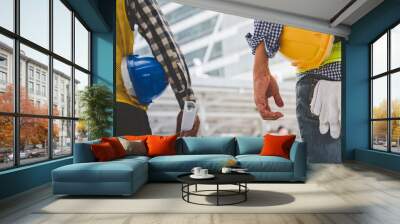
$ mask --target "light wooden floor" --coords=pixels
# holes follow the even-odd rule
[[[355,163],[348,163],[344,165],[314,165],[310,166],[308,182],[319,184],[349,202],[353,200],[366,202],[367,206],[363,209],[361,213],[353,214],[150,214],[37,214],[33,213],[35,209],[53,200],[49,186],[44,186],[13,198],[0,202],[0,223],[21,223],[34,224],[71,223],[75,224],[79,223],[90,224],[98,223],[111,224],[181,224],[218,224],[222,223],[235,224],[244,223],[242,224],[265,223],[271,224],[280,223],[302,223],[306,224],[321,223],[338,223],[342,224],[351,223],[359,223],[400,224],[400,174],[393,173],[359,164]]]

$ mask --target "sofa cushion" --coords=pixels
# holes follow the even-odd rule
[[[175,155],[176,153],[176,143],[177,135],[169,136],[165,136],[149,135],[146,141],[148,150],[148,156],[153,157],[158,156],[171,155]]]
[[[140,140],[128,140],[124,138],[120,137],[118,137],[119,140],[123,147],[126,152],[126,155],[138,155],[143,156],[147,155],[147,150],[145,142]]]
[[[94,140],[92,141],[75,143],[74,151],[73,156],[73,162],[76,163],[94,162],[97,160],[96,159],[92,151],[91,150],[91,145],[94,144],[98,144],[102,141],[98,140]]]
[[[209,154],[219,154],[234,155],[235,151],[235,142],[233,137],[185,137],[180,139],[178,146],[178,154],[192,155]]]
[[[112,147],[114,151],[117,158],[121,158],[126,156],[127,154],[123,146],[119,140],[118,137],[104,137],[100,140],[103,142],[108,142]]]
[[[263,138],[261,137],[251,137],[244,136],[240,137],[236,137],[236,143],[237,141],[236,148],[236,155],[253,154],[259,154],[263,146]]]
[[[164,156],[154,157],[149,160],[149,170],[153,172],[155,171],[172,172],[170,171],[177,172],[191,172],[192,167],[202,167],[214,172],[218,171],[226,164],[228,160],[235,159],[232,155],[217,155],[213,154],[211,155],[184,155]]]
[[[132,181],[134,173],[144,172],[142,174],[147,176],[147,164],[144,160],[136,159],[122,159],[106,162],[102,162],[80,163],[72,164],[57,168],[52,173],[53,177],[53,181],[62,182],[128,182]]]
[[[149,162],[147,161],[151,158],[146,156],[130,155],[130,156],[126,156],[126,157],[115,160],[112,162],[126,162],[128,163],[136,160],[144,162]]]
[[[273,156],[248,155],[239,155],[235,157],[238,161],[241,168],[247,168],[249,172],[292,172],[293,170],[293,165],[292,161],[289,160],[281,157]]]
[[[278,135],[266,134],[264,137],[264,144],[262,149],[260,155],[265,156],[278,156],[283,157],[287,159],[290,159],[290,150],[293,143],[295,141],[296,135]]]

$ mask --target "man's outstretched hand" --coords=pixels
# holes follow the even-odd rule
[[[265,47],[262,42],[256,49],[253,73],[254,98],[256,106],[261,116],[265,120],[275,120],[280,118],[284,116],[281,112],[272,112],[268,102],[268,98],[273,97],[276,105],[283,108],[284,104],[279,92],[279,87],[274,77],[270,73],[268,66],[268,58],[265,53]]]

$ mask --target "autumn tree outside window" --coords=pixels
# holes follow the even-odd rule
[[[0,7],[0,75],[0,170],[9,169],[16,167],[64,157],[72,155],[74,142],[87,140],[87,131],[85,125],[79,121],[79,92],[91,83],[90,58],[90,33],[87,26],[64,0],[0,0]]]
[[[371,63],[370,69],[371,73],[370,77],[371,87],[370,93],[371,97],[371,147],[373,150],[377,150],[395,153],[400,153],[400,66],[400,24],[397,24],[388,30],[371,43],[370,47]]]

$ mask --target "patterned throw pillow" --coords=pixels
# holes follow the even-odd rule
[[[145,156],[147,155],[147,149],[145,145],[144,141],[138,140],[129,140],[119,137],[119,140],[126,152],[126,155],[130,155]]]

